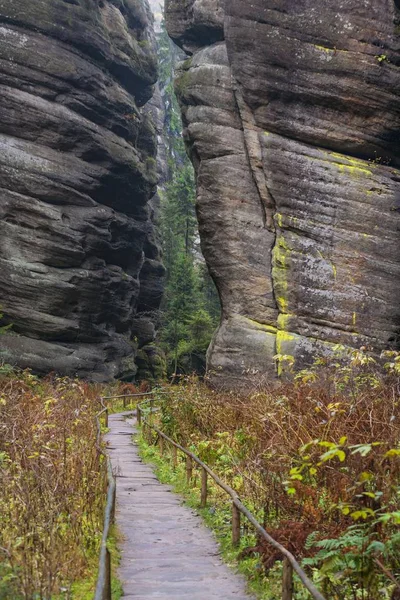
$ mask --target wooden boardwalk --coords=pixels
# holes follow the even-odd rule
[[[180,497],[172,493],[170,487],[159,483],[150,466],[143,463],[138,454],[138,450],[131,437],[135,431],[133,418],[126,419],[124,413],[109,416],[110,431],[107,437],[108,449],[117,478],[117,497],[116,524],[122,536],[120,547],[122,556],[119,574],[123,584],[124,598],[130,600],[253,600],[246,592],[244,580],[221,562],[217,544],[212,534],[202,523],[201,519],[190,509],[182,505]]]

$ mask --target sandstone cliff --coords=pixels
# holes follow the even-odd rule
[[[276,374],[275,354],[294,355],[299,365],[308,363],[315,354],[329,352],[337,342],[351,347],[372,346],[375,350],[399,344],[400,316],[400,286],[400,3],[392,0],[202,0],[166,0],[167,26],[171,36],[190,56],[179,71],[176,86],[182,109],[188,150],[197,171],[198,213],[204,254],[219,291],[224,315],[209,352],[209,369],[223,385]]]
[[[151,97],[157,76],[151,13],[146,0],[3,0],[0,5],[0,304],[8,322],[13,324],[11,333],[1,338],[1,358],[41,372],[52,371],[103,380],[116,376],[131,377],[135,372],[134,356],[138,346],[153,340],[152,313],[157,310],[161,299],[164,269],[160,261],[159,245],[152,220],[154,209],[149,201],[156,191],[156,130],[145,106]]]

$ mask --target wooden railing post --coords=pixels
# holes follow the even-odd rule
[[[114,524],[115,522],[116,503],[116,483],[114,486],[113,497],[113,501],[111,515],[111,523]]]
[[[150,400],[150,408],[149,421],[152,425],[153,423],[153,414],[154,404],[154,400],[152,397]]]
[[[163,456],[164,454],[164,440],[162,436],[160,434],[159,436],[159,447],[160,455]]]
[[[105,582],[103,590],[103,596],[102,600],[112,600],[112,595],[111,572],[111,556],[109,551],[107,548],[106,553],[106,563],[105,568],[106,566],[105,575]]]
[[[137,422],[140,427],[141,425],[142,418],[141,415],[141,410],[138,404],[137,409]]]
[[[186,459],[186,474],[187,482],[189,485],[192,479],[193,471],[193,467],[192,460],[190,456],[187,456]]]
[[[108,428],[108,421],[109,413],[108,408],[106,408],[105,413],[105,427]]]
[[[176,446],[173,446],[172,449],[172,460],[173,468],[176,469],[178,464],[178,461],[177,450]]]
[[[285,556],[283,562],[283,571],[282,594],[282,600],[293,600],[293,570],[292,566],[289,561]]]
[[[232,543],[235,548],[239,545],[241,536],[240,532],[241,514],[239,510],[235,504],[233,502],[232,507]]]
[[[207,488],[207,484],[208,474],[206,470],[207,469],[202,468],[201,479],[201,502],[200,504],[201,508],[205,508],[207,504],[207,492],[208,492]]]
[[[125,396],[123,399],[123,407],[126,408],[127,404],[127,399]]]

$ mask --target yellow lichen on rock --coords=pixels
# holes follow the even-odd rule
[[[289,268],[290,249],[283,235],[278,233],[273,253],[272,268],[272,276],[274,284],[275,296],[279,311],[282,313],[287,313],[289,308],[288,295],[288,281],[286,272]],[[275,220],[279,225],[279,216],[275,215]]]

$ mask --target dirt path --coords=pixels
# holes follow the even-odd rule
[[[244,580],[221,562],[217,544],[212,534],[202,523],[192,510],[182,505],[182,499],[171,492],[171,488],[158,482],[150,466],[143,463],[139,457],[138,450],[131,437],[135,431],[133,419],[125,419],[124,414],[110,415],[109,422],[110,432],[107,436],[110,456],[117,476],[117,501],[116,520],[117,526],[123,537],[121,548],[122,559],[119,574],[123,584],[125,599],[190,600],[252,600],[252,596],[246,594]]]

